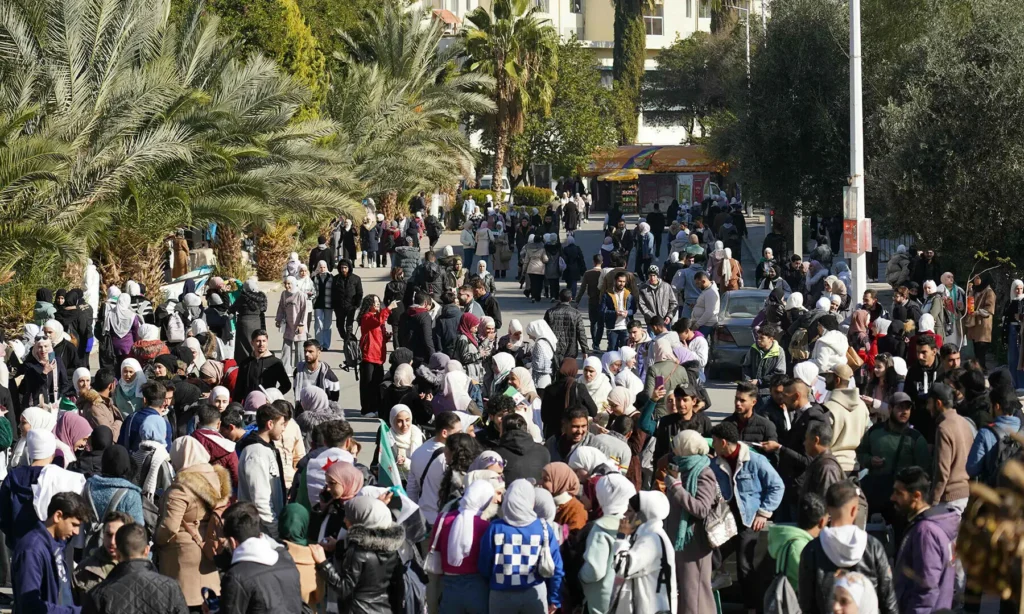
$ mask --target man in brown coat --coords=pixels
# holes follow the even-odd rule
[[[929,502],[934,506],[944,502],[955,508],[962,514],[967,503],[969,492],[969,477],[966,467],[967,458],[973,443],[972,431],[968,422],[956,412],[953,390],[947,384],[935,383],[928,394],[928,409],[935,418],[936,426],[934,457],[932,475],[932,490]]]
[[[116,382],[113,372],[102,368],[93,378],[91,390],[84,391],[80,396],[78,403],[81,414],[94,429],[100,426],[107,426],[112,432],[114,442],[118,440],[123,418],[119,410],[112,401],[112,396]]]

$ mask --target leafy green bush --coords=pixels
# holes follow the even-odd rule
[[[549,204],[554,198],[554,193],[551,189],[528,186],[517,186],[512,193],[515,206],[523,206],[529,208],[533,207],[540,208]]]

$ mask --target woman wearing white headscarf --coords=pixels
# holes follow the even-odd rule
[[[535,488],[528,480],[522,479],[511,482],[504,495],[501,507],[501,518],[493,521],[483,536],[479,553],[480,571],[490,583],[489,612],[545,612],[562,605],[561,590],[564,577],[561,554],[553,527],[538,517],[534,510],[536,501]],[[538,544],[542,547],[546,541],[554,566],[552,578],[541,578],[538,568],[540,558]],[[511,568],[503,562],[516,559],[520,564]]]
[[[284,280],[288,277],[298,277],[299,273],[299,267],[301,264],[297,252],[291,252],[285,266],[282,277]]]
[[[523,367],[515,367],[508,378],[509,385],[516,389],[524,398],[526,402],[516,406],[516,413],[520,414],[526,420],[529,431],[535,442],[543,443],[542,433],[539,427],[542,402],[530,371]]]
[[[141,388],[148,380],[139,362],[132,358],[127,358],[121,364],[120,376],[113,397],[114,404],[120,411],[125,419],[142,408],[143,402]]]
[[[424,435],[418,426],[414,424],[411,410],[407,405],[399,404],[391,408],[389,420],[392,443],[392,453],[397,463],[399,471],[404,479],[411,468],[411,455],[424,441]]]
[[[607,378],[610,384],[614,385],[614,378],[623,367],[622,354],[618,351],[608,351],[602,355],[601,360],[603,371]]]
[[[619,599],[612,614],[635,614],[676,613],[678,587],[676,578],[674,550],[662,524],[670,512],[669,500],[661,491],[642,491],[630,503],[631,515],[643,522],[637,528],[634,523],[622,523],[621,528],[626,536],[618,542],[613,561],[616,575],[627,583],[623,588],[623,595],[629,595],[631,599]],[[662,578],[663,560],[667,560],[669,568],[668,578]]]
[[[480,575],[478,563],[482,542],[491,522],[481,516],[495,498],[495,487],[486,480],[477,480],[467,486],[457,508],[441,515],[434,527],[434,534],[431,539],[440,555],[443,573],[440,612],[469,612],[482,610],[481,604],[488,602],[488,580]]]
[[[524,338],[524,328],[519,319],[511,319],[508,325],[508,333],[499,339],[497,347],[497,351],[505,351],[515,355],[523,348],[526,341]]]
[[[445,411],[471,411],[470,407],[477,410],[473,413],[479,413],[479,409],[475,407],[475,403],[468,391],[471,381],[468,375],[461,369],[447,371],[444,375],[440,393],[433,398],[432,404],[435,414]],[[449,366],[454,361],[450,361]]]
[[[629,507],[629,501],[636,493],[635,488],[626,477],[616,473],[601,477],[596,486],[596,498],[604,514],[594,522],[587,539],[579,576],[588,607],[593,612],[610,612],[611,599],[616,577],[614,570],[614,556],[617,549],[616,543],[620,525]]]
[[[704,521],[711,509],[718,494],[718,485],[710,466],[709,447],[704,437],[695,431],[683,430],[676,434],[671,443],[672,455],[665,481],[665,493],[672,503],[664,527],[672,549],[675,565],[678,595],[677,614],[701,614],[715,610],[715,601],[711,586],[712,568],[712,550],[707,542]]]
[[[862,574],[855,572],[840,572],[834,582],[834,606],[833,613],[838,614],[878,614],[879,610],[878,599],[875,586],[872,581]]]
[[[306,318],[304,322],[307,332],[312,330],[314,307],[314,299],[316,295],[316,288],[307,265],[299,263],[299,274],[296,280],[295,288],[306,300]]]
[[[1011,282],[1010,295],[1008,301],[1004,307],[1002,320],[1005,340],[1007,341],[1007,363],[1012,375],[1015,389],[1024,387],[1024,373],[1021,346],[1021,322],[1024,317],[1024,281],[1018,279]]]
[[[619,350],[623,360],[623,368],[619,370],[614,379],[615,385],[624,387],[629,391],[633,400],[642,392],[644,387],[643,383],[631,367],[630,363],[635,364],[636,356],[636,350],[627,346]]]
[[[550,384],[554,373],[553,361],[558,341],[552,330],[545,320],[534,320],[527,326],[526,335],[535,342],[532,357],[532,376],[538,390],[542,390]]]
[[[286,373],[291,374],[297,365],[302,362],[302,344],[306,340],[307,304],[307,300],[304,294],[298,290],[296,277],[288,276],[285,280],[285,287],[280,299],[276,317],[276,325],[283,335],[283,342],[281,359]]]
[[[91,259],[87,259],[86,269],[84,275],[84,300],[92,309],[93,324],[97,318],[99,307],[99,292],[101,279],[97,268]]]
[[[10,467],[25,466],[32,464],[26,449],[27,439],[26,435],[33,429],[37,429],[53,433],[57,420],[57,411],[52,412],[38,407],[28,407],[22,411],[19,424],[21,433],[12,453],[10,461]]]
[[[476,268],[476,274],[484,284],[486,291],[490,294],[495,294],[495,283],[493,275],[487,269],[488,264],[486,259],[481,258],[478,262]]]
[[[596,357],[587,357],[584,361],[583,370],[582,374],[578,377],[578,381],[583,383],[599,411],[607,411],[607,398],[612,389],[609,379],[602,373],[603,369],[601,360]]]
[[[104,327],[104,333],[109,334],[113,345],[116,361],[120,361],[129,355],[133,344],[139,339],[138,330],[141,325],[141,321],[131,306],[131,298],[126,294],[120,294],[114,306],[107,305]]]
[[[491,369],[493,373],[493,378],[489,398],[503,393],[507,387],[507,380],[512,371],[515,367],[515,358],[510,354],[506,352],[498,352],[492,356],[491,361],[492,362]]]
[[[86,391],[90,390],[92,378],[90,370],[85,367],[80,367],[73,372],[71,382],[75,389],[76,396],[80,397]]]
[[[651,365],[647,370],[644,391],[648,398],[652,398],[657,378],[663,378],[663,385],[665,390],[670,393],[681,385],[685,386],[689,384],[689,377],[686,369],[679,364],[674,352],[671,342],[667,337],[660,337],[654,344],[650,361]],[[654,418],[659,421],[667,412],[664,397],[656,403]]]

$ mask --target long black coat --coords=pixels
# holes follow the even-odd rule
[[[579,212],[574,201],[569,201],[563,208],[563,212],[564,226],[567,232],[574,232],[579,226]]]
[[[358,309],[363,298],[363,290],[360,277],[353,272],[349,266],[349,275],[346,277],[340,273],[334,276],[331,289],[332,296],[331,300],[333,310],[338,313],[342,313],[352,311]]]
[[[337,548],[334,560],[325,561],[316,567],[331,588],[337,593],[339,614],[387,614],[404,611],[404,570],[403,559],[414,557],[405,541],[405,529],[400,525],[394,524],[387,528],[369,529],[361,526],[353,527],[348,533],[346,549]]]

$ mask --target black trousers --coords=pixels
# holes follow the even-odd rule
[[[665,233],[663,228],[661,231],[652,231],[653,236],[654,240],[655,257],[660,257],[660,252],[662,241]]]
[[[987,357],[991,344],[990,342],[980,342],[977,341],[973,342],[975,357],[983,369],[987,369]]]
[[[757,540],[757,533],[742,524],[737,516],[738,534],[723,545],[713,556],[713,569],[721,569],[722,561],[734,552],[736,557],[739,585],[743,587],[754,587],[756,579],[754,565]],[[759,595],[757,590],[743,590],[744,608],[759,610],[763,608],[763,595]]]
[[[543,274],[529,274],[530,282],[530,291],[532,300],[537,301],[541,300],[542,293],[544,288],[544,283],[545,279]]]
[[[560,287],[560,279],[546,279],[548,293],[549,293],[551,298],[557,299]]]
[[[384,373],[383,365],[364,361],[359,365],[360,373],[359,388],[361,412],[364,415],[371,412],[376,412],[381,416],[384,409],[380,407],[381,401],[381,389]]]
[[[356,309],[335,309],[335,317],[339,334],[343,342],[354,338],[352,330]]]

